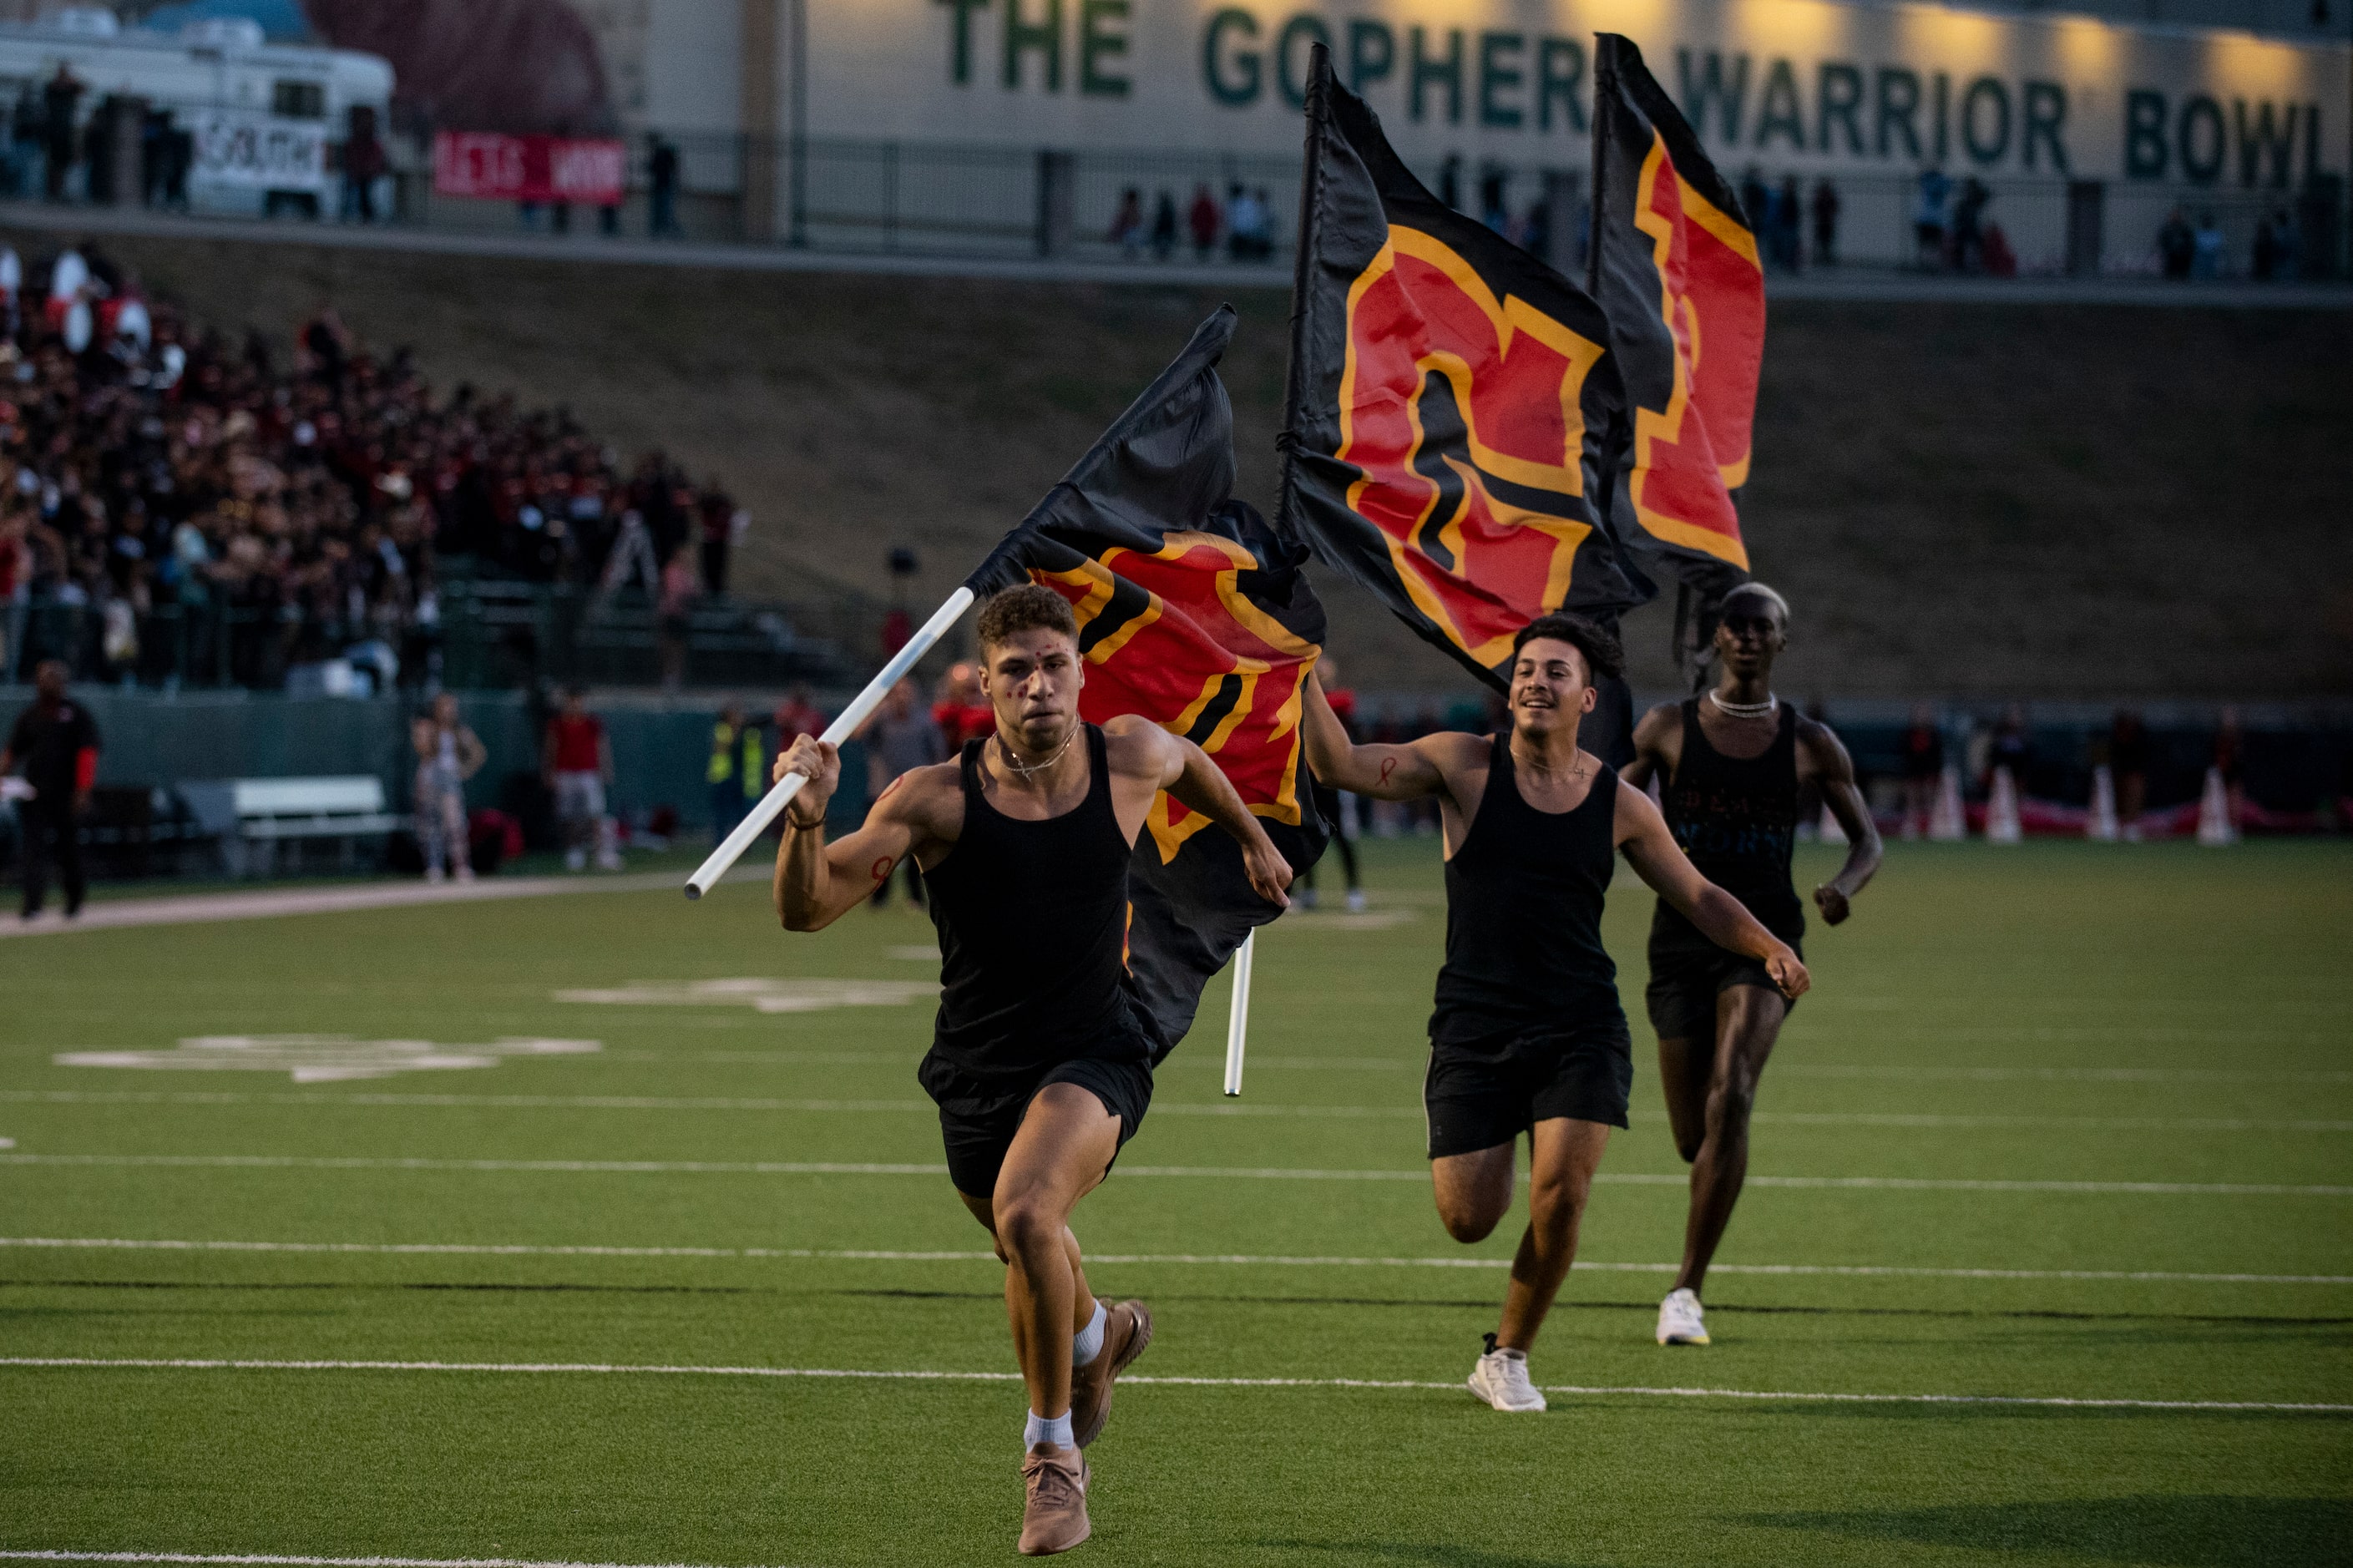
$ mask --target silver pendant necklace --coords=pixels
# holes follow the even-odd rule
[[[1054,767],[1067,752],[1083,725],[1074,722],[1063,742],[1051,757],[1035,765],[1024,764],[1012,751],[1000,733],[996,737],[1001,757],[1026,783]]]
[[[1709,700],[1717,710],[1727,717],[1738,720],[1757,720],[1772,718],[1778,709],[1778,697],[1768,692],[1767,699],[1759,703],[1735,703],[1726,701],[1712,688],[1708,694]]]

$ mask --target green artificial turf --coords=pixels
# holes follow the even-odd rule
[[[1818,989],[1795,1013],[1759,1098],[1755,1175],[1710,1285],[1712,1348],[1662,1351],[1649,1334],[1684,1203],[1640,1003],[1648,900],[1622,872],[1608,927],[1638,1041],[1634,1126],[1612,1143],[1587,1218],[1584,1259],[1571,1278],[1531,1366],[1558,1394],[1543,1417],[1503,1417],[1457,1392],[1498,1302],[1518,1221],[1467,1249],[1437,1226],[1419,1149],[1419,1068],[1444,920],[1431,842],[1368,844],[1374,920],[1313,915],[1261,937],[1247,1096],[1221,1100],[1222,980],[1113,1179],[1078,1214],[1098,1289],[1152,1300],[1159,1332],[1137,1376],[1307,1382],[1126,1385],[1098,1447],[1088,1563],[1432,1565],[1972,1563],[2231,1564],[2353,1562],[2353,1029],[2345,1015],[2353,858],[2341,845],[1900,847],[1849,927],[1810,936]],[[0,1357],[698,1368],[671,1372],[0,1365],[0,1550],[808,1566],[1010,1560],[1021,1413],[993,1260],[940,1174],[936,1125],[912,1077],[929,1029],[923,1001],[801,1011],[556,1001],[555,992],[737,977],[928,981],[929,926],[912,912],[860,913],[817,938],[778,934],[756,886],[729,885],[701,904],[633,892],[47,936],[0,942]],[[57,1065],[61,1052],[172,1050],[183,1037],[303,1034],[462,1044],[521,1036],[597,1040],[600,1049],[356,1081]],[[1802,1394],[1995,1395],[2190,1406],[1680,1398],[1663,1388]],[[29,1239],[332,1244],[378,1250],[239,1250],[20,1245]],[[758,1378],[744,1369],[986,1373],[997,1379]],[[1761,1272],[1778,1266],[1988,1270],[1979,1276]],[[2057,1270],[2203,1278],[2065,1279]],[[390,1251],[420,1243],[522,1250]]]

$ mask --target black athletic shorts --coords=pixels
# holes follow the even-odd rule
[[[1630,1033],[1622,1015],[1615,1013],[1567,1029],[1554,1026],[1462,1043],[1433,1042],[1424,1090],[1429,1156],[1433,1159],[1472,1152],[1512,1142],[1539,1121],[1564,1117],[1626,1128],[1633,1073]]]
[[[1120,1122],[1119,1147],[1134,1135],[1148,1108],[1153,1089],[1153,1074],[1147,1055],[1132,1060],[1121,1056],[1088,1056],[1058,1064],[1022,1082],[978,1081],[949,1064],[928,1056],[919,1071],[919,1081],[938,1105],[949,1175],[958,1192],[983,1200],[992,1196],[1002,1164],[1032,1099],[1049,1084],[1073,1083],[1092,1092]]]
[[[1779,988],[1762,962],[1703,941],[1694,942],[1654,935],[1649,951],[1650,974],[1645,998],[1651,1025],[1659,1037],[1713,1041],[1716,1033],[1716,997],[1725,990],[1742,985],[1758,986],[1779,994]],[[1802,958],[1802,940],[1785,938],[1795,952]],[[1785,1010],[1795,1006],[1795,1001],[1784,997]]]

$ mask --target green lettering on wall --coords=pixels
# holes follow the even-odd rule
[[[1426,28],[1417,26],[1409,30],[1409,118],[1418,122],[1425,120],[1425,90],[1432,83],[1443,85],[1446,91],[1446,117],[1448,123],[1460,124],[1462,115],[1464,34],[1460,28],[1446,31],[1447,53],[1440,58],[1429,55]]]
[[[953,85],[968,85],[971,74],[971,12],[987,7],[989,0],[936,0],[950,8],[952,14],[949,79]]]
[[[1858,67],[1845,62],[1825,61],[1818,67],[1816,145],[1820,152],[1831,152],[1831,127],[1834,121],[1842,128],[1846,152],[1860,157],[1864,150],[1859,117],[1863,93],[1862,73]]]
[[[1370,83],[1387,79],[1393,71],[1395,57],[1395,37],[1388,24],[1377,20],[1356,19],[1349,23],[1348,35],[1349,83],[1352,90],[1361,94]]]
[[[2197,184],[2212,184],[2220,176],[2226,154],[2224,120],[2218,101],[2203,93],[2189,96],[2182,104],[2176,138],[2180,168],[2185,178]]]
[[[1808,148],[1800,100],[1791,62],[1785,58],[1774,59],[1767,75],[1755,144],[1759,151],[1768,148],[1775,134],[1786,136],[1793,149],[1802,153]]]
[[[2284,123],[2275,120],[2274,104],[2265,100],[2256,106],[2259,111],[2251,124],[2246,100],[2233,99],[2232,122],[2239,152],[2240,184],[2251,188],[2261,183],[2277,190],[2287,187],[2299,109],[2293,103],[2287,106]],[[2267,159],[2269,166],[2267,174],[2263,172]]]
[[[1034,22],[1025,19],[1025,0],[1007,0],[1003,56],[1003,85],[1009,89],[1018,89],[1021,84],[1021,56],[1027,51],[1038,51],[1043,58],[1044,89],[1050,93],[1060,90],[1061,0],[1045,0],[1042,18]]]
[[[2048,153],[2052,171],[2063,176],[2072,173],[2062,136],[2068,104],[2065,89],[2059,83],[2030,79],[2023,84],[2022,160],[2028,171],[2039,168],[2039,149]]]
[[[1079,0],[1079,89],[1084,95],[1125,98],[1132,90],[1129,77],[1104,69],[1103,61],[1124,58],[1128,54],[1129,37],[1124,27],[1131,14],[1130,0]]]
[[[1526,46],[1525,37],[1516,33],[1487,32],[1479,37],[1479,124],[1488,128],[1519,130],[1525,123],[1525,113],[1517,102],[1504,102],[1505,93],[1515,97],[1526,79],[1519,62]]]
[[[2126,92],[2125,121],[2125,175],[2130,179],[2163,180],[2168,172],[2170,147],[2167,133],[2168,116],[2167,98],[2162,92],[2137,88]]]
[[[1539,130],[1548,131],[1553,127],[1556,99],[1559,104],[1562,121],[1571,132],[1581,134],[1587,131],[1587,118],[1578,93],[1588,62],[1582,43],[1575,39],[1546,37],[1538,45],[1536,73],[1536,110]]]
[[[1881,67],[1875,74],[1874,151],[1882,158],[1891,155],[1894,133],[1900,132],[1906,157],[1916,162],[1922,158],[1922,146],[1915,123],[1920,99],[1920,81],[1916,73],[1902,67]]]
[[[1931,162],[1941,164],[1949,155],[1950,78],[1946,72],[1936,72],[1932,79],[1932,106],[1933,121]]]
[[[1981,77],[1971,82],[1961,100],[1960,126],[1964,148],[1972,161],[1983,167],[1997,163],[2007,154],[2012,129],[2011,103],[2008,90],[2002,83],[1992,77]]]
[[[1690,124],[1704,135],[1711,105],[1718,110],[1721,141],[1736,145],[1742,138],[1750,61],[1746,54],[1736,56],[1730,79],[1726,82],[1722,57],[1713,50],[1704,56],[1701,69],[1695,75],[1690,50],[1677,49],[1680,104]]]
[[[1324,21],[1312,14],[1303,13],[1293,16],[1279,32],[1275,51],[1275,78],[1282,98],[1293,110],[1304,108],[1308,68],[1313,46],[1321,42],[1328,50],[1332,40]]]
[[[1212,14],[1203,34],[1202,66],[1204,81],[1214,101],[1228,107],[1246,107],[1256,101],[1261,90],[1261,65],[1258,51],[1244,46],[1258,38],[1258,24],[1251,13],[1229,6]],[[1236,41],[1229,45],[1228,35],[1235,35]]]

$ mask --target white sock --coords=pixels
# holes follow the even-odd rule
[[[1029,1415],[1025,1427],[1024,1448],[1034,1447],[1042,1443],[1067,1448],[1076,1447],[1070,1413],[1050,1418],[1032,1413]]]
[[[1093,1315],[1088,1326],[1074,1336],[1072,1360],[1073,1368],[1087,1366],[1100,1355],[1104,1341],[1108,1312],[1099,1299],[1095,1303]]]

